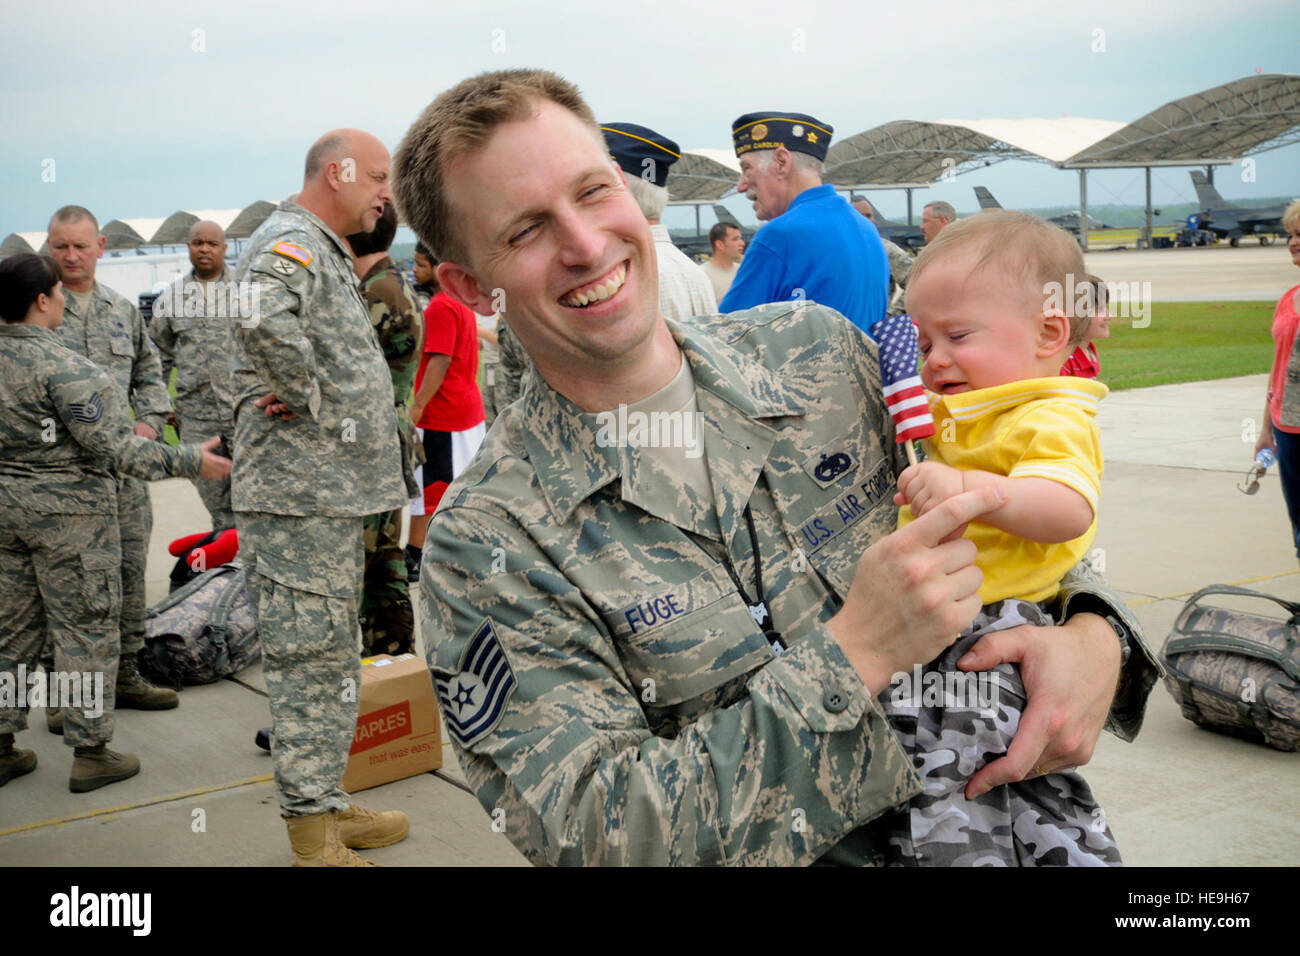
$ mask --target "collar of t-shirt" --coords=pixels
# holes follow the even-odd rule
[[[654,460],[669,474],[680,477],[684,484],[712,511],[714,500],[708,467],[703,451],[703,435],[700,426],[695,383],[689,362],[683,354],[680,369],[671,381],[659,390],[627,407],[626,432],[618,436],[620,444],[628,443],[629,436],[639,447],[640,454]],[[669,415],[684,421],[689,417],[691,424],[688,432],[678,427],[656,429],[653,425],[656,416]],[[692,448],[682,441],[655,441],[655,436],[691,434],[695,443]],[[638,435],[637,431],[643,421],[652,422],[648,435]]]
[[[89,305],[93,295],[93,289],[86,292],[78,292],[65,288],[65,292],[75,303],[77,314],[84,318],[88,313]]]

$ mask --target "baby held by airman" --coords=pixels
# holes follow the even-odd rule
[[[908,280],[907,308],[917,326],[925,384],[937,431],[925,444],[926,459],[899,476],[900,527],[953,495],[989,484],[1001,486],[1006,503],[970,525],[965,535],[976,544],[983,577],[980,614],[950,648],[923,668],[897,676],[880,696],[892,725],[913,758],[926,789],[888,820],[887,862],[897,865],[1119,865],[1119,851],[1087,783],[1075,772],[1043,772],[968,800],[964,788],[978,769],[1007,753],[1027,699],[1018,667],[1005,663],[989,671],[963,673],[956,664],[984,634],[1024,624],[1049,625],[1053,622],[1041,604],[1056,597],[1063,576],[1086,555],[1095,535],[1102,460],[1095,416],[1107,387],[1092,380],[1059,376],[1063,359],[1087,334],[1092,310],[1064,300],[1059,292],[1086,272],[1079,246],[1067,232],[1029,214],[991,210],[951,224],[923,249]]]

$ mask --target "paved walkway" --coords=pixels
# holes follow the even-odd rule
[[[230,681],[186,689],[176,712],[119,714],[115,747],[140,754],[144,769],[138,777],[82,796],[67,792],[70,755],[59,739],[46,733],[40,709],[19,742],[39,752],[37,771],[0,789],[0,865],[284,865],[289,859],[287,839],[276,809],[269,757],[253,746],[253,734],[269,720],[259,664]],[[1107,462],[1098,540],[1110,581],[1134,607],[1153,646],[1160,647],[1186,594],[1212,582],[1244,583],[1300,601],[1300,580],[1277,478],[1269,475],[1254,498],[1239,494],[1235,485],[1251,458],[1243,424],[1261,411],[1266,376],[1258,376],[1115,393],[1103,403],[1102,430]],[[1133,745],[1103,736],[1087,773],[1129,865],[1284,865],[1300,859],[1300,820],[1294,810],[1300,786],[1300,754],[1288,754],[1200,730],[1183,718],[1162,684],[1152,692],[1145,728]],[[361,800],[376,807],[404,809],[412,818],[412,835],[400,845],[367,853],[378,862],[394,865],[501,865],[524,864],[465,787],[450,746],[444,746],[444,769],[365,792]],[[156,517],[150,565],[150,601],[165,595],[171,538],[205,527],[206,516],[187,481],[165,481],[152,485]]]

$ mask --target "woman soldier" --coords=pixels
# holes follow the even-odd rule
[[[60,679],[50,681],[51,691],[72,689],[79,702],[65,702],[65,743],[75,748],[69,789],[82,793],[137,774],[138,757],[106,749],[113,732],[113,698],[119,649],[120,569],[113,468],[150,480],[169,476],[215,478],[230,474],[231,462],[212,453],[218,442],[171,447],[134,435],[120,395],[105,371],[62,345],[53,332],[65,314],[60,268],[51,257],[23,254],[0,261],[0,505],[0,691],[11,691],[0,696],[0,785],[35,768],[36,753],[14,748],[14,733],[27,727],[25,674],[34,670],[48,627]]]

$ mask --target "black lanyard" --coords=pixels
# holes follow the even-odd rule
[[[764,636],[776,654],[782,653],[787,647],[780,632],[775,629],[769,607],[766,602],[762,576],[761,558],[751,508],[747,502],[744,513],[755,570],[756,599],[751,599],[732,563],[729,551],[724,541],[722,562],[757,625],[763,628]],[[701,543],[696,533],[687,530],[687,534],[696,545],[709,556],[713,557],[711,551]]]

